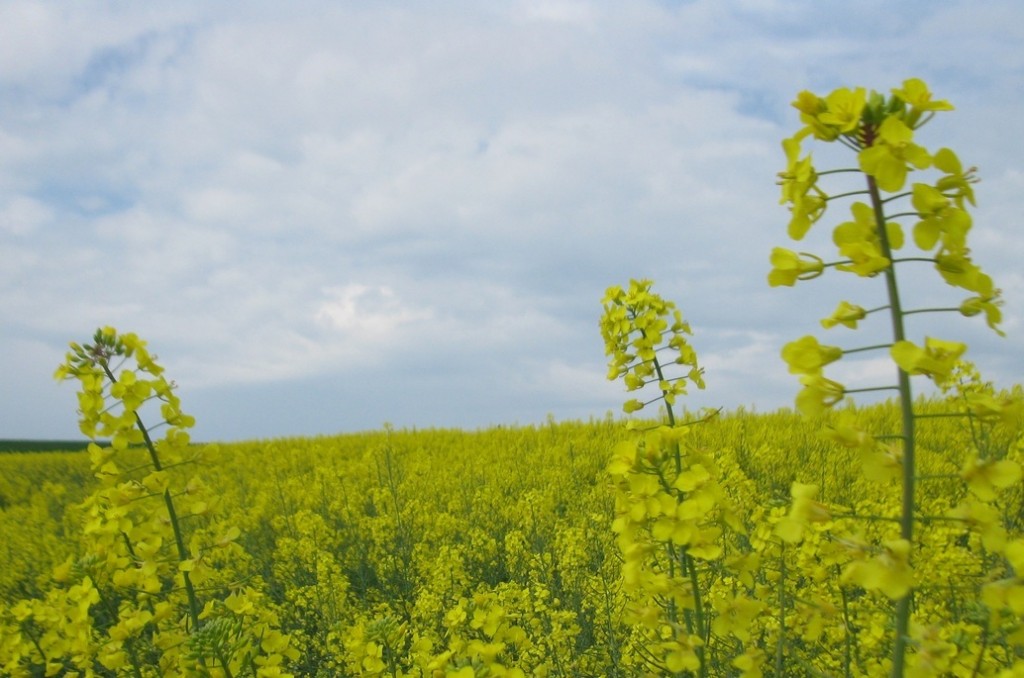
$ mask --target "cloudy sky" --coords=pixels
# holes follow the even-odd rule
[[[320,434],[394,426],[482,426],[604,416],[626,397],[621,385],[608,381],[597,321],[605,287],[648,276],[688,317],[708,385],[688,405],[775,409],[791,402],[798,385],[779,358],[780,345],[818,328],[840,299],[878,305],[882,282],[827,277],[791,289],[766,286],[770,248],[783,245],[827,254],[831,226],[849,213],[841,206],[805,245],[788,242],[775,178],[784,161],[779,142],[799,125],[790,103],[798,91],[861,85],[885,91],[917,76],[957,107],[918,133],[926,147],[950,146],[981,174],[971,249],[1004,292],[1007,339],[999,339],[977,318],[914,316],[909,333],[967,340],[971,358],[999,385],[1023,381],[1024,291],[1024,6],[1016,0],[905,1],[731,0],[596,2],[565,0],[433,2],[29,2],[2,0],[0,21],[0,438],[77,438],[74,386],[51,378],[68,344],[107,324],[142,335],[178,384],[184,409],[197,417],[196,438],[228,440]],[[923,266],[907,270],[909,305],[956,305],[963,296]],[[881,357],[851,361],[831,373],[857,387],[892,382],[892,370]],[[831,330],[827,340],[850,348],[872,339],[867,333]]]

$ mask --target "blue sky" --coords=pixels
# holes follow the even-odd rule
[[[108,324],[144,337],[178,384],[184,409],[197,417],[196,438],[229,440],[332,433],[393,425],[471,427],[605,416],[626,398],[621,385],[608,381],[597,323],[604,288],[647,276],[689,319],[708,384],[687,405],[768,410],[790,404],[798,386],[778,357],[781,345],[817,328],[842,297],[868,306],[882,295],[881,282],[827,278],[786,290],[767,287],[768,255],[773,246],[789,246],[775,179],[784,162],[779,142],[799,125],[790,103],[798,91],[861,85],[885,91],[918,76],[958,109],[938,117],[918,135],[926,147],[950,146],[980,172],[972,254],[1005,292],[1005,340],[978,321],[947,315],[915,318],[909,333],[964,340],[985,376],[1003,386],[1022,381],[1024,163],[1024,8],[1015,0],[845,3],[699,0],[692,2],[291,2],[71,3],[6,0],[0,12],[0,437],[60,438],[77,436],[74,387],[51,380],[68,344]],[[877,356],[845,361],[832,374],[854,387],[892,382],[892,368]],[[958,303],[963,295],[940,287],[930,269],[917,269],[906,283],[921,305]],[[838,210],[801,248],[825,253]],[[856,346],[872,339],[871,331],[826,336],[837,345]]]

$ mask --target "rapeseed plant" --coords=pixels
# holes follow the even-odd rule
[[[983,314],[989,326],[999,333],[1001,298],[990,277],[973,262],[967,240],[972,221],[966,206],[974,204],[975,169],[964,170],[956,153],[945,147],[933,153],[915,142],[915,133],[938,112],[954,109],[948,102],[934,99],[923,80],[910,79],[887,95],[872,91],[839,89],[824,97],[802,91],[794,103],[805,126],[783,144],[788,167],[781,175],[782,202],[790,207],[789,237],[801,241],[837,198],[860,198],[849,207],[853,218],[834,227],[833,240],[840,258],[831,262],[812,254],[797,255],[787,250],[772,250],[769,285],[789,285],[821,276],[829,267],[865,278],[883,278],[887,305],[869,310],[845,300],[822,324],[826,329],[842,325],[855,330],[872,313],[888,311],[893,341],[886,344],[845,349],[822,345],[811,335],[785,345],[781,355],[804,385],[795,403],[804,414],[819,415],[856,391],[893,389],[897,394],[902,417],[899,434],[869,435],[848,417],[827,432],[832,439],[859,451],[867,478],[882,483],[898,475],[902,484],[897,514],[884,512],[869,519],[894,522],[899,534],[886,531],[867,542],[851,540],[839,584],[879,592],[896,603],[892,626],[891,676],[938,675],[950,668],[953,655],[937,627],[920,625],[912,609],[929,592],[927,576],[917,561],[927,537],[918,532],[934,523],[922,499],[917,423],[925,417],[949,416],[955,413],[926,414],[915,408],[910,378],[924,375],[941,387],[948,385],[968,346],[961,342],[927,336],[921,344],[907,339],[906,322],[911,313],[956,312],[968,317]],[[931,263],[944,282],[973,294],[956,307],[906,309],[897,277],[897,266]],[[824,367],[852,353],[887,349],[896,367],[896,384],[854,390],[824,376]],[[1020,484],[1021,469],[1017,461],[983,457],[964,457],[960,475],[978,500],[995,501],[1000,491]],[[794,483],[792,511],[777,533],[790,543],[801,542],[805,526],[831,513],[825,508],[813,510],[816,487]],[[842,144],[857,155],[857,167],[818,172],[809,155],[801,157],[803,143],[809,139]],[[966,398],[968,418],[1015,418],[1020,405],[977,396]],[[831,195],[820,185],[827,176],[843,172],[860,173],[866,182],[861,189]],[[925,255],[900,258],[895,255],[906,244],[900,218],[913,218],[912,241]],[[932,184],[917,180],[907,191],[907,181],[932,167],[941,174]],[[956,513],[962,520],[985,512],[968,506]],[[892,206],[909,199],[911,210],[898,212]],[[991,520],[984,531],[989,546],[994,546]],[[985,664],[982,648],[976,660],[975,675]]]
[[[616,517],[612,527],[621,553],[623,586],[631,598],[627,619],[634,624],[633,669],[675,675],[716,675],[736,661],[746,675],[756,675],[765,656],[746,647],[751,640],[754,621],[768,606],[748,596],[742,581],[746,571],[739,538],[745,536],[746,526],[730,499],[716,456],[685,444],[692,422],[678,420],[673,409],[690,384],[703,389],[703,372],[687,339],[690,329],[675,305],[652,292],[650,280],[632,280],[627,288],[612,287],[606,292],[600,326],[609,358],[609,379],[622,378],[628,391],[638,393],[651,384],[656,395],[649,400],[629,399],[622,408],[629,414],[657,402],[662,402],[664,423],[636,424],[634,438],[618,443],[608,469],[616,484]]]
[[[83,554],[72,556],[54,570],[54,586],[40,599],[23,600],[11,608],[17,625],[5,639],[4,671],[12,675],[76,672],[91,675],[101,670],[137,675],[287,676],[284,665],[293,652],[258,590],[217,577],[216,564],[237,549],[238,528],[215,518],[217,500],[198,474],[183,480],[179,471],[200,461],[200,455],[191,447],[188,432],[195,420],[180,409],[180,401],[146,344],[134,334],[120,334],[108,327],[96,331],[92,344],[73,344],[55,377],[79,381],[79,428],[91,438],[109,437],[110,447],[90,444],[88,454],[99,485],[77,508],[82,518]],[[159,414],[164,436],[155,441],[142,416],[150,404]],[[223,591],[203,601],[200,592]]]

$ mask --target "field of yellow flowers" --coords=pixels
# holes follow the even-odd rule
[[[663,649],[676,635],[671,626],[646,627],[644,593],[631,577],[613,525],[622,516],[666,518],[656,501],[640,512],[633,499],[646,491],[637,485],[631,498],[617,491],[614,474],[606,470],[612,451],[629,439],[622,422],[607,420],[469,432],[450,430],[386,430],[364,434],[196,447],[211,505],[182,518],[191,534],[220,531],[227,522],[240,531],[227,552],[210,557],[225,600],[245,598],[241,605],[257,605],[288,640],[281,672],[313,676],[549,675],[574,676],[687,675]],[[862,458],[820,435],[821,426],[786,411],[757,415],[740,410],[692,427],[685,445],[720,477],[720,503],[733,511],[703,569],[712,607],[706,645],[716,647],[715,675],[883,675],[889,649],[883,638],[891,604],[886,596],[835,576],[848,559],[849,544],[825,543],[838,522],[855,520],[864,534],[885,530],[894,508],[891,478],[864,479]],[[84,545],[82,500],[102,481],[93,477],[86,453],[0,455],[0,669],[5,675],[134,674],[102,650],[115,637],[132,638],[129,630],[113,631],[116,580],[104,581]],[[942,418],[921,433],[933,527],[919,556],[920,586],[943,592],[920,615],[917,643],[947,668],[931,675],[995,675],[1015,662],[1021,650],[1019,619],[991,614],[975,600],[975,590],[999,576],[985,544],[1020,532],[1024,501],[1020,486],[997,493],[956,491],[965,450],[976,444],[965,422]],[[95,596],[74,600],[64,591],[64,605],[78,604],[79,660],[56,656],[60,632],[54,605],[38,605],[55,586],[54,573],[77,584],[92,567]],[[805,541],[793,546],[773,535],[790,512],[793,481],[818,486],[817,501],[835,513],[812,523]],[[878,430],[890,429],[899,414],[891,404],[860,408],[856,415]],[[995,434],[985,442],[1006,458],[1024,462],[1022,439]],[[206,675],[229,675],[211,663]],[[138,675],[157,675],[158,669],[139,668]]]

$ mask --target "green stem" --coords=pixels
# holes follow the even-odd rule
[[[911,196],[913,192],[906,191],[901,193],[890,196],[882,200],[883,204],[903,198]],[[902,213],[895,215],[889,215],[890,219],[902,216],[914,216],[919,218],[920,214],[916,212],[911,212],[907,213]]]
[[[164,501],[175,539],[179,562],[189,561],[190,555],[184,541],[184,537],[169,488],[163,492]],[[194,631],[201,627],[200,613],[201,609],[197,596],[188,572],[181,571],[189,605],[189,613]],[[156,448],[139,414],[134,412],[136,423],[142,435],[155,470],[159,471],[163,470]],[[102,366],[108,379],[114,384],[118,381],[106,362],[101,362]]]
[[[909,375],[902,368],[898,368],[898,385],[902,424],[902,435],[904,443],[903,464],[901,522],[901,537],[912,545],[915,507],[915,446],[913,401]],[[892,678],[903,678],[912,598],[912,590],[897,602],[894,634]],[[905,340],[903,314],[894,263],[884,270],[890,309],[894,343]],[[883,256],[892,261],[892,252],[885,226],[886,222],[882,199],[874,177],[867,176],[867,184],[870,195]]]
[[[874,392],[888,390],[898,390],[898,386],[880,386],[878,387],[867,387],[852,389],[844,389],[844,393],[849,394],[853,393]],[[903,437],[901,436],[895,436],[898,437]]]
[[[226,677],[227,678],[233,678],[233,673],[231,672],[229,663],[222,650],[218,650],[216,654],[217,654],[217,658],[220,662],[222,666],[222,669]]]
[[[779,636],[776,645],[775,668],[775,676],[783,676],[785,636],[785,585],[786,573],[785,550],[785,544],[783,541],[780,545],[780,571],[778,587],[778,614]]]
[[[983,661],[989,645],[989,631],[991,622],[990,618],[986,618],[982,633],[982,644],[975,665],[971,674],[971,678],[975,678],[980,675],[980,672],[983,665]]]
[[[31,640],[33,645],[40,656],[43,664],[45,666],[49,664],[49,660],[39,641],[39,636],[33,632],[33,630],[29,628],[24,624],[22,624],[21,629],[26,636]]]
[[[841,198],[848,197],[856,195],[862,195],[867,194],[867,191],[861,190],[852,191],[829,196],[828,195],[827,200],[833,200]]]
[[[949,312],[961,313],[961,309],[957,307],[938,307],[936,308],[929,308],[915,309],[904,311],[904,315],[908,315],[920,313]]]
[[[170,488],[164,490],[163,497],[174,535],[179,562],[189,561],[190,555],[184,541],[184,537],[173,501]],[[182,571],[183,580],[189,604],[190,615],[194,629],[198,630],[201,626],[200,614],[201,610],[195,590],[187,571]],[[137,412],[135,416],[137,425],[142,433],[145,444],[153,461],[154,466],[157,471],[162,470],[154,443]]]
[[[905,257],[894,259],[891,256],[890,259],[893,263],[914,262],[935,263],[936,260],[934,258],[922,257]]]
[[[818,171],[816,173],[818,177],[841,173],[859,173],[862,171],[858,168],[841,168],[837,169]]]
[[[704,613],[698,576],[693,558],[683,551],[682,556],[683,567],[688,571],[690,583],[694,598],[694,621],[696,625],[696,633],[702,641],[706,641],[705,634],[706,622]],[[708,670],[703,643],[696,650],[700,665],[700,674],[702,678],[707,675]],[[682,472],[680,444],[676,440],[673,444],[674,463],[677,476]],[[667,422],[670,427],[675,427],[676,421],[672,406],[666,401]],[[653,365],[659,382],[665,380],[664,374],[659,361],[655,355]],[[685,610],[684,614],[687,618],[687,625],[690,627],[689,610]],[[687,629],[692,634],[693,630]]]
[[[852,674],[853,658],[853,643],[855,639],[849,608],[849,601],[846,589],[840,585],[839,589],[842,603],[842,612],[844,624],[844,678],[851,678]],[[837,575],[841,576],[841,569],[837,566],[835,567]]]
[[[694,559],[689,554],[684,553],[685,564],[687,569],[692,587],[695,593],[694,608],[697,626],[696,632],[703,642],[707,641],[704,609],[703,602],[699,594],[699,582]],[[701,673],[705,676],[706,670],[703,660],[703,645],[697,648],[698,655],[702,658],[702,666]]]
[[[855,348],[851,349],[845,349],[842,351],[843,355],[874,350],[885,349],[890,348],[892,344],[887,343],[885,344],[881,344],[862,347]]]

